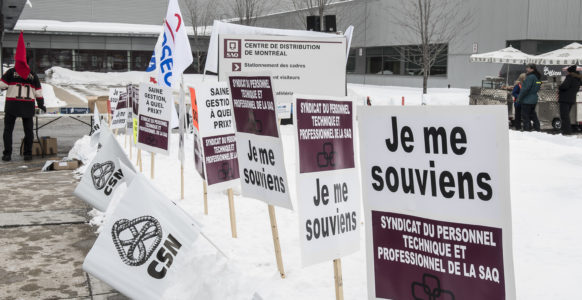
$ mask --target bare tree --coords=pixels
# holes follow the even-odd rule
[[[302,25],[306,28],[306,16],[319,16],[320,22],[320,27],[319,31],[324,31],[324,16],[329,7],[334,1],[332,0],[291,0],[294,10],[296,11]]]
[[[243,25],[253,26],[255,24],[257,17],[258,17],[265,12],[268,0],[229,0],[228,5],[231,12],[234,17],[238,19],[239,23]]]
[[[398,26],[402,28],[404,32],[401,36],[405,38],[403,45],[409,44],[409,46],[398,48],[403,52],[401,56],[407,61],[420,66],[423,78],[423,94],[427,93],[428,80],[430,76],[431,69],[436,63],[438,58],[448,47],[448,45],[456,39],[466,34],[471,30],[473,17],[464,0],[399,0],[397,6],[390,7],[393,22]]]
[[[189,21],[193,28],[194,53],[197,64],[196,65],[196,70],[198,73],[202,73],[205,57],[205,51],[201,46],[200,48],[202,38],[207,38],[208,34],[207,30],[215,18],[217,13],[217,6],[215,1],[211,0],[184,0],[185,6],[185,14],[187,21]]]

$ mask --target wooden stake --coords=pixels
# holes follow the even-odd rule
[[[115,136],[118,136],[118,132],[119,130],[117,127],[115,130]]]
[[[151,153],[151,178],[152,180],[154,179],[154,175],[155,159],[155,153],[151,152],[150,155]]]
[[[142,159],[141,154],[141,149],[138,149],[137,160],[137,162],[139,166],[140,173],[144,172],[143,171]]]
[[[237,239],[236,219],[235,214],[234,201],[233,196],[233,192],[232,188],[229,188],[227,192],[228,192],[229,209],[230,213],[230,220],[232,237]]]
[[[207,192],[207,184],[205,180],[203,182],[203,189],[204,207],[204,214],[207,215],[208,215],[208,209]]]
[[[180,169],[181,167],[180,171],[181,175],[181,198],[179,199],[183,200],[184,198],[184,167],[181,163]]]
[[[271,225],[273,239],[276,258],[278,270],[279,270],[281,277],[281,278],[285,278],[285,273],[283,264],[282,257],[281,249],[279,239],[278,229],[276,220],[275,209],[273,205],[268,205],[269,214]]]
[[[132,143],[130,140],[129,144],[130,146],[129,150],[130,148],[129,154],[130,152],[129,156],[130,162],[132,159],[132,152],[133,154],[132,147]],[[126,138],[127,140],[127,136],[126,134]]]
[[[333,262],[334,270],[335,288],[336,300],[342,300],[344,299],[343,292],[343,283],[341,265],[341,259],[334,259]]]

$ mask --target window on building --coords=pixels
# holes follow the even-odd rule
[[[34,69],[36,73],[42,73],[53,66],[57,66],[69,69],[72,69],[73,59],[72,50],[68,49],[34,49]]]
[[[422,57],[419,46],[389,46],[387,47],[380,47],[368,48],[366,52],[366,74],[391,75],[401,75],[418,76],[422,75]],[[431,69],[431,76],[447,75],[448,50],[446,44],[439,53],[435,63]]]
[[[378,47],[374,48],[367,48],[366,53],[366,73],[369,74],[376,74],[381,75],[382,73],[382,48]]]
[[[153,51],[132,51],[131,54],[131,70],[136,71],[143,71],[147,70],[148,67],[150,62]]]
[[[346,72],[349,73],[354,73],[356,68],[356,50],[357,49],[353,48],[351,49],[350,49],[346,66]]]

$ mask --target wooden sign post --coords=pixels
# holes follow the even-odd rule
[[[285,273],[282,258],[282,254],[280,244],[277,224],[275,212],[275,209],[273,205],[268,205],[269,214],[272,232],[273,239],[276,258],[277,266],[281,276],[281,278],[285,278]]]
[[[207,184],[205,179],[203,182],[203,190],[204,208],[204,214],[207,215],[208,215],[208,209],[207,192]]]
[[[150,151],[151,157],[151,171],[150,173],[152,181],[154,179],[154,175],[155,159],[155,153],[151,152]]]
[[[137,163],[139,166],[140,173],[143,172],[142,160],[141,153],[141,149],[138,149],[137,158]]]
[[[338,258],[333,260],[334,271],[335,287],[336,300],[342,300],[344,299],[343,292],[343,283],[342,274],[341,263],[341,259]]]
[[[230,216],[231,230],[232,236],[233,238],[237,238],[237,232],[236,223],[235,210],[234,205],[233,192],[232,188],[227,189],[228,194],[229,208]]]
[[[129,159],[132,160],[132,154],[133,150],[132,147],[132,143],[130,140],[129,146],[130,144],[129,150],[130,148],[129,155]],[[127,133],[126,135],[126,142],[127,140]]]

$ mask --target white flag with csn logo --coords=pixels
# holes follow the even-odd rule
[[[125,153],[109,129],[105,126],[104,130],[101,131],[101,135],[99,142],[101,146],[92,162],[88,165],[80,183],[76,187],[74,194],[81,199],[100,211],[106,211],[116,189],[121,183],[126,181],[125,174],[120,167],[119,160],[128,166],[135,172],[132,163],[128,159]]]
[[[194,253],[195,243],[200,236],[200,232],[193,219],[186,213],[152,186],[143,175],[137,174],[115,208],[105,221],[100,235],[84,261],[83,269],[132,299],[160,299],[169,298],[165,294],[173,292],[170,289],[183,279],[180,275]]]

